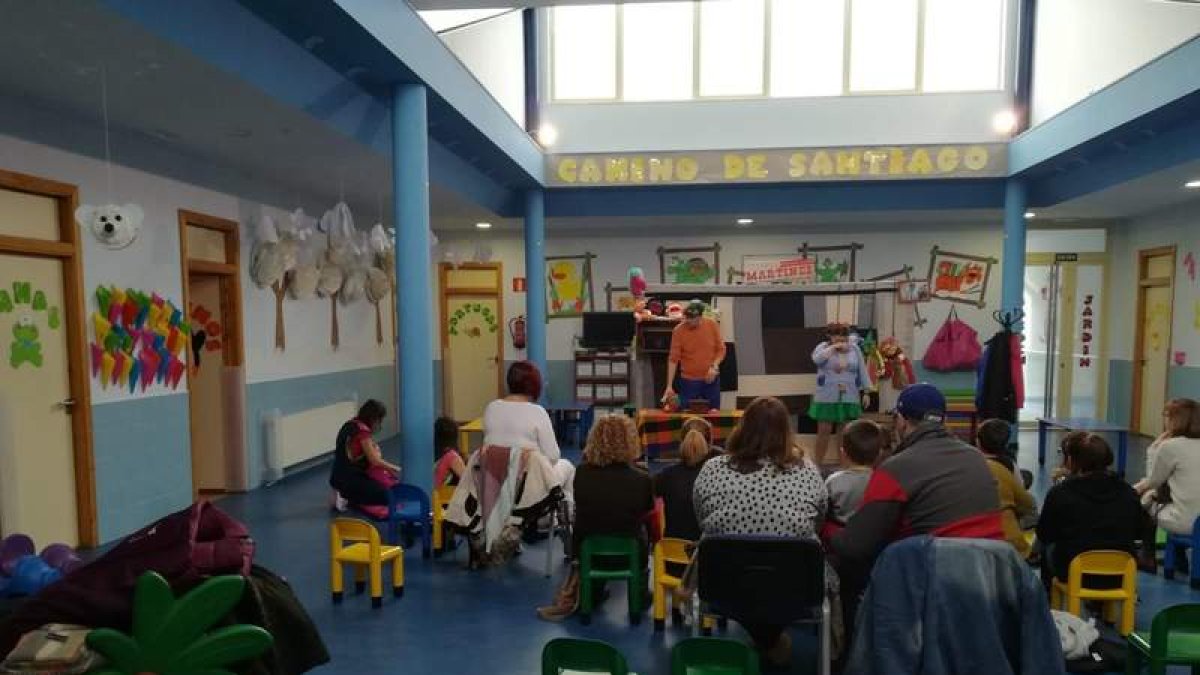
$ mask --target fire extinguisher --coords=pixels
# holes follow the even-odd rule
[[[526,318],[522,315],[514,318],[509,321],[508,325],[514,349],[523,350],[526,346]]]

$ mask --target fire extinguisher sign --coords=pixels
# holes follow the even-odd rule
[[[513,277],[512,282],[512,292],[526,292],[526,277]]]

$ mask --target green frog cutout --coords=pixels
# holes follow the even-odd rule
[[[848,271],[848,263],[844,261],[835,265],[830,258],[826,257],[816,269],[816,272],[819,282],[826,283],[841,281]]]
[[[668,274],[674,276],[674,283],[683,284],[703,284],[717,277],[717,272],[704,258],[696,257],[687,259],[672,257],[672,263],[667,269]]]
[[[10,346],[10,365],[15,369],[26,363],[38,368],[42,367],[43,359],[38,329],[31,316],[23,316],[14,323],[12,329],[14,339]]]

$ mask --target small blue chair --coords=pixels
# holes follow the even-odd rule
[[[402,528],[406,526],[419,529],[422,542],[422,558],[430,558],[432,550],[433,522],[430,497],[416,485],[398,483],[389,490],[388,501],[388,542],[395,545],[402,545],[401,538]]]
[[[1189,571],[1190,585],[1193,589],[1200,589],[1200,563],[1197,559],[1197,552],[1200,552],[1200,518],[1196,518],[1190,535],[1180,535],[1168,532],[1164,550],[1163,566],[1164,578],[1173,580],[1176,570],[1177,548],[1191,549],[1190,572]]]

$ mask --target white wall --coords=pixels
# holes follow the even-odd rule
[[[552,152],[606,152],[870,145],[995,142],[1007,140],[991,128],[993,114],[1012,105],[1007,91],[952,94],[852,96],[848,97],[645,103],[576,103],[544,104],[541,119],[554,125],[560,134]]]
[[[814,245],[857,242],[865,244],[857,259],[859,277],[864,278],[892,271],[906,264],[914,267],[914,276],[923,277],[928,269],[931,247],[935,244],[949,251],[1000,257],[1002,246],[1001,226],[998,221],[994,227],[921,232],[909,227],[897,226],[896,231],[859,233],[854,226],[845,226],[838,234],[818,234],[807,232],[788,234],[733,231],[701,237],[664,234],[653,236],[556,236],[551,226],[546,243],[547,255],[577,254],[589,251],[598,256],[592,263],[597,310],[604,310],[603,284],[625,285],[629,266],[641,266],[652,282],[656,282],[658,265],[656,251],[659,246],[711,246],[715,240],[721,243],[721,267],[739,266],[743,255],[766,254],[795,251],[805,240]],[[494,259],[503,262],[505,281],[505,317],[525,313],[525,293],[512,293],[511,278],[524,275],[523,243],[519,234],[498,233],[464,238],[442,236],[443,247],[466,253],[474,250],[474,242],[485,239],[494,251]],[[998,307],[1001,285],[1001,272],[999,264],[993,266],[987,294],[988,308],[980,310],[964,305],[957,305],[960,317],[972,324],[984,340],[997,330],[989,314]],[[581,333],[581,319],[556,319],[550,321],[547,334],[547,359],[552,360],[573,360],[573,337]],[[949,310],[949,303],[936,301],[920,307],[929,323],[915,334],[916,358],[920,358]],[[525,357],[506,342],[505,359],[510,360]]]
[[[1173,313],[1171,353],[1182,351],[1186,353],[1186,366],[1200,367],[1200,278],[1190,278],[1184,260],[1189,251],[1200,263],[1200,199],[1166,210],[1145,215],[1113,228],[1111,235],[1112,262],[1110,272],[1111,303],[1108,341],[1110,358],[1132,360],[1135,335],[1136,289],[1137,257],[1139,250],[1170,245],[1177,246]]]
[[[1036,125],[1186,41],[1200,34],[1200,5],[1147,0],[1038,0],[1037,5],[1034,56],[1033,94],[1031,122]]]
[[[517,10],[458,29],[448,31],[439,35],[448,48],[457,56],[483,86],[523,129],[525,125],[524,39],[522,14]]]
[[[85,232],[83,237],[84,289],[89,313],[96,308],[94,290],[100,284],[154,291],[182,306],[182,284],[177,210],[185,209],[239,221],[242,225],[243,308],[247,382],[254,382],[390,364],[393,358],[388,327],[385,323],[385,346],[375,346],[374,311],[366,303],[340,308],[342,348],[335,353],[329,346],[329,301],[285,302],[288,345],[287,352],[274,351],[274,299],[272,291],[257,289],[248,277],[253,222],[265,208],[276,218],[286,217],[286,212],[207,189],[114,164],[112,171],[113,195],[108,196],[106,172],[102,161],[0,134],[0,168],[78,185],[83,204],[138,203],[146,213],[139,238],[126,249],[111,252]],[[158,384],[132,395],[118,388],[103,389],[92,379],[92,399],[94,404],[177,392]],[[186,378],[177,391],[186,392]],[[89,340],[93,337],[90,324],[87,329]]]

